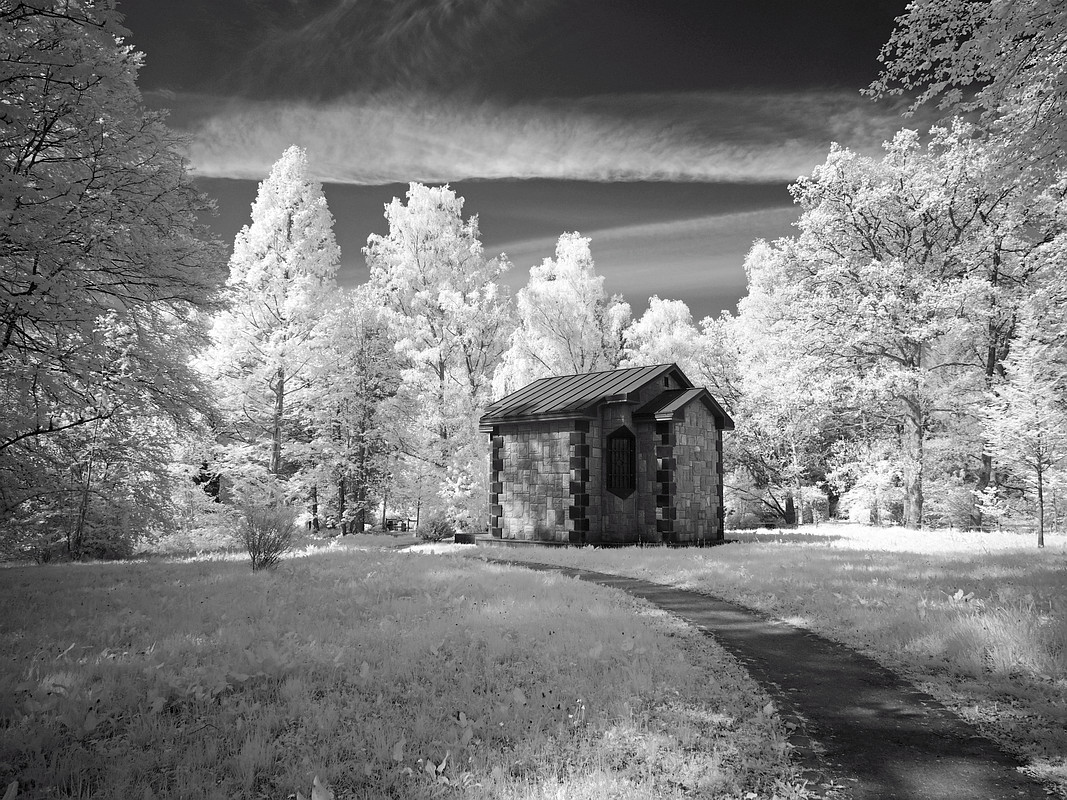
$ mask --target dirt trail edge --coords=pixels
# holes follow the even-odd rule
[[[901,800],[1006,800],[1018,798],[1047,798],[1050,792],[1019,771],[1020,763],[946,708],[873,660],[815,634],[761,616],[748,609],[711,596],[638,579],[578,569],[537,564],[500,558],[490,560],[536,570],[557,572],[627,592],[676,615],[710,635],[744,664],[754,678],[771,694],[784,720],[798,725],[792,740],[805,775],[815,788],[858,799]]]

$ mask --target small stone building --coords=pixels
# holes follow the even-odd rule
[[[543,378],[489,405],[480,421],[480,429],[491,436],[490,535],[496,538],[603,544],[645,543],[708,544],[723,540],[722,430],[733,430],[734,422],[707,390],[695,387],[675,364]]]

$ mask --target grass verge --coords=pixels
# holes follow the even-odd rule
[[[729,599],[853,646],[901,672],[1005,746],[1025,758],[1032,773],[1052,783],[1067,797],[1067,536],[1049,537],[1047,548],[1037,550],[1030,536],[927,531],[883,530],[847,525],[826,525],[794,531],[732,533],[741,541],[709,549],[632,548],[596,549],[515,548],[503,552],[510,558],[560,564],[633,576],[705,592]]]
[[[287,560],[277,571],[252,574],[244,561],[70,565],[0,570],[0,788],[18,780],[19,798],[285,798],[309,792],[316,776],[339,798],[567,798],[802,797],[784,731],[768,702],[740,667],[706,637],[620,594],[566,579],[447,557],[336,549]]]

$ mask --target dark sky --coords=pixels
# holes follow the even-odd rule
[[[478,214],[487,251],[506,251],[515,265],[509,283],[521,287],[531,266],[551,254],[558,234],[575,229],[592,238],[593,255],[610,291],[624,293],[639,315],[649,294],[686,300],[697,317],[732,308],[744,290],[743,257],[754,239],[788,235],[795,212],[784,187],[823,159],[831,140],[872,152],[902,124],[896,107],[879,107],[857,93],[877,75],[877,54],[905,3],[879,0],[735,0],[225,0],[119,0],[133,44],[147,55],[140,83],[149,103],[172,109],[172,124],[193,134],[191,160],[221,210],[213,225],[229,241],[247,220],[256,185],[289,143],[304,146],[329,199],[349,283],[366,276],[360,249],[370,232],[383,232],[382,205],[405,191],[407,181],[448,182],[467,200],[465,211]]]

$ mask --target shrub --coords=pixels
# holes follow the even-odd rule
[[[252,570],[256,571],[275,567],[283,555],[293,547],[297,535],[296,516],[292,510],[280,502],[275,502],[265,505],[244,504],[240,510],[239,537],[250,557]]]
[[[428,541],[440,541],[455,536],[455,527],[451,521],[443,514],[437,514],[430,517],[424,521],[420,521],[417,531],[418,538]]]

